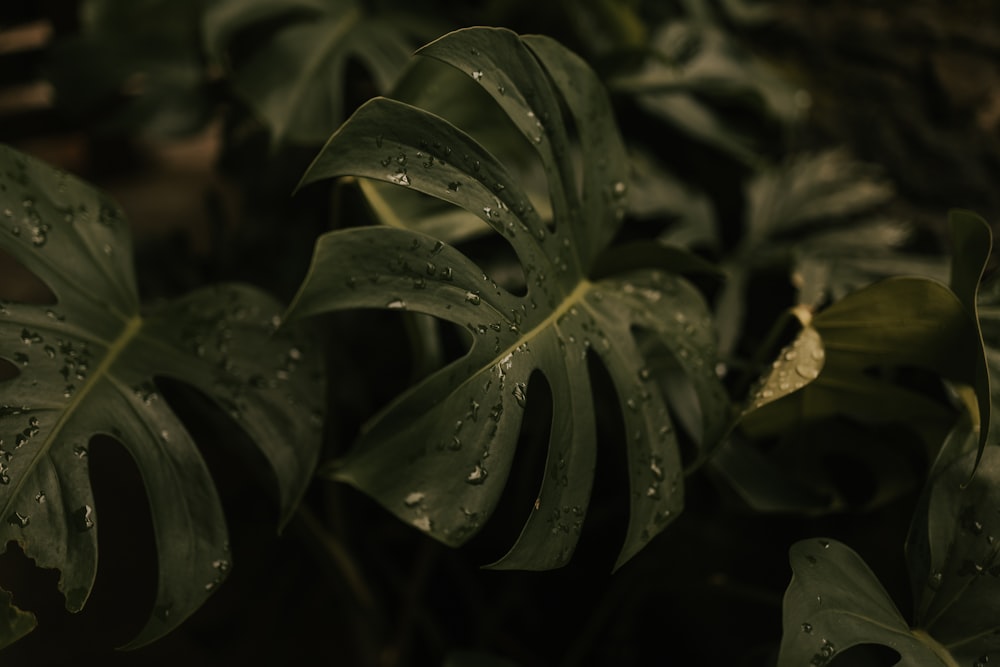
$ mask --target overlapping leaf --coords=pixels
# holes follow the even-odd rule
[[[525,190],[530,202],[544,221],[550,222],[552,215],[548,200],[545,175],[530,144],[488,93],[469,75],[434,59],[419,58],[412,61],[390,93],[389,97],[423,109],[441,117],[459,127],[503,163]],[[420,231],[452,244],[489,234],[491,229],[475,214],[414,190],[371,180],[361,180],[360,186],[378,220],[383,224]]]
[[[323,381],[296,368],[314,352],[297,333],[277,329],[280,304],[253,288],[233,284],[206,288],[140,315],[128,230],[117,207],[86,184],[5,147],[0,147],[0,246],[48,285],[57,300],[51,305],[8,303],[0,304],[0,357],[13,364],[19,373],[0,385],[0,546],[14,539],[39,566],[61,570],[60,587],[71,611],[82,609],[95,579],[100,508],[95,503],[88,472],[88,449],[91,437],[101,434],[117,438],[136,462],[149,498],[158,558],[158,581],[154,613],[132,645],[149,642],[174,628],[203,603],[225,576],[230,563],[224,519],[212,479],[189,433],[158,392],[157,378],[171,378],[195,388],[251,436],[278,481],[282,517],[288,519],[311,476],[319,448],[318,404]],[[3,612],[12,622],[0,627],[0,645],[12,642],[34,623],[12,606]]]
[[[732,351],[742,333],[748,285],[754,274],[768,267],[789,267],[793,269],[792,278],[799,290],[798,303],[814,308],[826,302],[830,296],[844,296],[851,290],[866,286],[865,282],[846,284],[842,275],[834,274],[831,269],[867,259],[883,267],[876,278],[892,275],[899,267],[886,260],[890,253],[904,242],[910,234],[905,226],[877,215],[877,208],[892,196],[893,190],[871,166],[852,161],[843,151],[834,150],[814,155],[805,155],[756,174],[746,186],[747,205],[742,239],[725,266],[730,277],[717,305],[722,351]]]
[[[989,364],[978,365],[980,350],[974,338],[968,343],[977,366],[969,383],[975,382],[980,401],[967,400],[968,409],[944,441],[912,522],[905,548],[915,602],[912,628],[905,622],[872,573],[850,549],[837,543],[806,541],[792,548],[793,579],[785,600],[785,628],[780,665],[801,664],[822,639],[844,647],[863,642],[886,645],[901,653],[901,665],[986,665],[1000,653],[1000,606],[997,602],[1000,572],[1000,525],[996,511],[1000,498],[1000,460],[996,444],[996,426],[990,416],[997,397],[990,397],[991,381],[1000,370],[997,362],[996,281],[990,281],[980,294],[979,280],[991,247],[989,227],[976,215],[957,211],[951,215],[956,251],[952,282],[957,298],[980,323]],[[812,637],[802,636],[807,627]]]
[[[861,643],[881,644],[901,653],[900,664],[921,666],[966,665],[985,667],[1000,654],[1000,605],[998,601],[1000,570],[1000,548],[995,537],[1000,531],[996,508],[1000,499],[1000,462],[995,445],[988,447],[971,482],[970,477],[978,458],[978,437],[969,418],[959,424],[944,445],[941,459],[916,513],[907,542],[907,557],[915,598],[914,623],[906,622],[875,576],[852,550],[838,542],[810,539],[793,546],[791,556],[793,578],[785,598],[784,631],[779,667],[807,663],[811,656],[830,657],[836,652]]]
[[[849,648],[863,644],[879,644],[895,649],[902,657],[901,665],[917,667],[949,667],[959,664],[974,664],[970,661],[958,663],[951,659],[946,649],[923,631],[911,629],[874,574],[857,554],[848,547],[834,540],[816,539],[800,541],[793,546],[790,553],[793,576],[784,599],[783,612],[784,631],[778,661],[778,667],[806,665],[820,667],[829,663]]]
[[[989,427],[989,386],[982,344],[972,304],[990,246],[989,229],[982,220],[971,216],[952,215],[956,252],[951,289],[933,280],[905,277],[888,279],[853,293],[813,316],[804,307],[796,309],[805,324],[793,343],[782,350],[752,396],[742,419],[742,428],[756,438],[783,437],[799,443],[805,428],[840,415],[867,424],[897,423],[924,439],[932,456],[953,421],[951,408],[891,380],[892,368],[921,368],[970,388],[978,399],[978,411],[985,432]],[[789,479],[787,484],[759,485],[741,478],[766,475],[773,481],[782,478],[771,463],[752,450],[735,453],[731,442],[712,463],[757,508],[774,508],[778,497],[803,498],[795,488],[801,480]],[[906,457],[883,436],[870,430],[867,442],[855,452],[848,443],[836,446],[836,454],[856,456],[889,473],[906,467]],[[818,512],[841,506],[835,495],[806,507],[781,507],[786,510]],[[818,440],[810,436],[808,449],[817,460],[824,455]],[[880,479],[890,481],[894,475],[881,475]],[[922,458],[922,451],[908,458]],[[790,477],[802,477],[800,471]]]
[[[227,67],[233,87],[271,126],[274,142],[320,143],[326,139],[344,116],[345,72],[348,60],[355,58],[367,69],[379,92],[387,91],[402,71],[415,45],[414,38],[427,39],[440,32],[420,17],[379,12],[354,1],[327,0],[223,0],[211,4],[205,18],[204,29],[208,52]]]
[[[651,268],[591,282],[587,272],[619,227],[628,166],[606,96],[593,73],[579,59],[546,37],[520,37],[504,29],[476,28],[451,33],[421,50],[421,54],[453,65],[484,87],[538,153],[548,180],[553,220],[547,225],[503,164],[462,131],[435,115],[400,102],[379,98],[363,106],[330,140],[307,174],[306,182],[341,175],[364,176],[426,193],[476,214],[514,247],[527,280],[527,294],[517,296],[499,287],[470,260],[440,240],[404,229],[364,228],[332,232],[319,240],[311,270],[290,311],[297,316],[345,308],[386,308],[427,313],[466,329],[472,344],[467,354],[406,392],[369,423],[336,475],[370,494],[403,519],[447,544],[460,544],[476,533],[497,505],[510,470],[526,401],[530,401],[534,373],[542,373],[551,389],[553,418],[543,481],[518,541],[497,567],[546,568],[564,564],[576,546],[589,498],[596,460],[594,418],[586,356],[593,353],[603,361],[617,391],[626,429],[631,511],[621,564],[676,516],[682,507],[682,472],[676,431],[665,395],[642,354],[633,331],[652,337],[673,361],[699,400],[702,444],[711,444],[727,420],[727,401],[715,374],[713,332],[703,299],[690,284],[675,275]],[[568,110],[579,138],[582,172],[575,172],[563,109]]]

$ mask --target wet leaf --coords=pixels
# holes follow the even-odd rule
[[[909,454],[874,428],[875,424],[893,424],[910,432],[930,452],[935,451],[954,419],[954,409],[894,380],[894,369],[921,369],[972,387],[976,382],[977,353],[981,354],[977,333],[960,299],[945,285],[922,278],[891,278],[862,289],[807,320],[794,341],[779,352],[771,366],[751,393],[740,419],[740,430],[754,440],[781,438],[785,445],[768,454],[731,452],[736,447],[756,447],[750,442],[729,443],[712,467],[753,507],[817,513],[831,511],[851,505],[830,488],[825,508],[817,497],[796,509],[781,498],[803,498],[799,489],[805,476],[815,487],[821,483],[806,469],[823,467],[806,465],[810,459],[821,461],[827,452],[813,444],[817,437],[808,430],[829,420],[845,418],[869,426],[853,438],[863,440],[870,455],[855,458],[880,472],[875,478],[900,490],[913,486],[892,473],[907,469],[902,463],[923,454],[919,447]],[[743,479],[756,469],[777,481],[788,475],[788,483],[767,485]],[[886,489],[876,489],[870,501],[888,499]],[[852,448],[846,446],[839,454],[848,455]],[[753,467],[739,463],[746,459]]]
[[[511,467],[525,405],[532,400],[533,374],[543,373],[553,396],[553,418],[544,478],[519,540],[495,567],[541,569],[563,565],[575,548],[588,504],[596,459],[593,407],[586,357],[594,354],[605,364],[617,392],[626,430],[631,514],[618,564],[625,562],[679,513],[683,500],[681,459],[669,403],[641,353],[636,331],[655,340],[674,360],[699,400],[703,448],[714,444],[727,419],[727,398],[715,374],[714,335],[703,298],[688,282],[666,271],[646,268],[592,281],[588,272],[619,227],[627,183],[627,161],[604,91],[585,63],[546,37],[519,37],[508,30],[480,28],[455,32],[425,47],[420,54],[449,63],[484,87],[540,156],[547,179],[554,219],[546,224],[505,166],[466,134],[438,116],[397,101],[377,99],[365,105],[332,137],[305,177],[305,182],[342,175],[363,176],[424,192],[475,214],[514,247],[527,281],[526,295],[508,293],[465,256],[440,240],[414,231],[381,227],[335,231],[319,239],[312,267],[289,312],[293,317],[346,308],[384,308],[427,313],[468,330],[469,353],[407,391],[370,422],[336,476],[364,490],[405,521],[448,544],[460,545],[479,530],[496,507]],[[568,110],[580,140],[582,187],[578,188],[563,109]]]
[[[387,96],[438,115],[459,127],[503,163],[526,191],[529,201],[544,221],[551,222],[552,214],[548,200],[545,175],[534,149],[481,84],[467,74],[436,59],[421,58],[413,60]],[[491,228],[475,214],[418,191],[372,180],[361,180],[360,187],[377,218],[382,224],[421,231],[445,242],[454,244],[489,234]],[[431,160],[419,152],[415,160]]]
[[[783,611],[783,634],[777,667],[789,667],[803,665],[818,667],[833,663],[834,659],[848,648],[862,644],[879,644],[892,648],[902,656],[901,664],[917,667],[950,667],[959,663],[952,661],[944,649],[925,633],[911,629],[875,575],[855,552],[838,541],[827,539],[811,539],[798,542],[791,547],[790,556],[793,576],[784,598]]]
[[[416,44],[439,33],[440,29],[419,16],[377,12],[356,1],[322,0],[225,0],[210,4],[203,24],[208,52],[227,67],[234,90],[252,106],[271,127],[274,142],[321,143],[344,117],[345,71],[349,59],[357,59],[369,73],[376,90],[386,92],[398,77]]]
[[[1000,532],[1000,526],[995,509],[1000,499],[1000,461],[995,443],[987,447],[973,477],[978,455],[977,436],[970,420],[964,418],[956,427],[942,448],[942,452],[914,518],[907,541],[907,552],[915,600],[915,624],[925,630],[949,650],[960,664],[972,664],[984,655],[1000,653],[1000,623],[997,619],[1000,566],[996,537]]]
[[[0,246],[42,280],[56,297],[54,305],[0,303],[0,357],[14,364],[19,374],[0,383],[0,534],[0,546],[14,539],[40,567],[60,569],[60,587],[72,612],[83,608],[94,582],[101,507],[95,503],[88,472],[88,446],[98,433],[116,438],[135,460],[148,494],[158,555],[158,579],[154,613],[130,647],[150,642],[173,629],[203,603],[230,570],[226,528],[213,481],[190,435],[158,391],[157,379],[170,377],[199,391],[250,436],[276,475],[283,520],[294,509],[312,474],[319,447],[319,403],[323,382],[298,367],[315,352],[293,329],[276,331],[280,309],[275,300],[248,286],[219,284],[141,313],[134,279],[128,228],[117,206],[84,183],[6,147],[0,147]],[[24,625],[11,624],[12,634],[0,636],[0,645],[13,641]]]
[[[914,623],[906,623],[873,573],[851,549],[833,540],[805,540],[794,545],[791,552],[793,577],[784,601],[784,631],[779,665],[821,664],[837,652],[860,643],[882,644],[899,652],[904,665],[970,665],[985,667],[1000,651],[1000,627],[997,610],[1000,547],[995,538],[1000,528],[995,509],[1000,498],[1000,463],[995,446],[989,446],[979,462],[975,477],[971,476],[978,459],[978,439],[970,418],[962,419],[947,439],[914,517],[905,549],[915,598]]]
[[[780,431],[798,422],[811,421],[839,414],[883,422],[915,418],[920,411],[934,417],[950,414],[945,410],[933,412],[931,401],[892,382],[891,378],[872,371],[896,368],[919,368],[971,385],[975,378],[976,348],[975,332],[957,296],[941,283],[921,278],[891,278],[862,289],[815,315],[795,342],[808,348],[809,357],[800,370],[800,359],[793,346],[781,352],[763,385],[757,389],[744,416],[744,424],[758,434]],[[787,391],[781,391],[784,377]],[[787,400],[776,401],[794,392]]]

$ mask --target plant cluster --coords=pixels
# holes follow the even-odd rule
[[[346,664],[637,664],[655,658],[687,664],[985,666],[1000,648],[997,602],[1000,471],[991,386],[1000,362],[1000,282],[988,276],[991,228],[973,212],[955,210],[948,219],[950,255],[886,211],[894,190],[876,169],[835,148],[795,154],[789,139],[807,120],[808,95],[742,49],[733,33],[767,20],[765,8],[742,2],[647,3],[599,0],[545,9],[518,2],[459,9],[444,1],[416,17],[405,4],[336,0],[88,1],[75,32],[52,41],[45,70],[67,119],[105,134],[170,138],[222,126],[217,170],[238,187],[245,224],[217,238],[211,270],[181,253],[170,263],[138,264],[123,210],[95,186],[11,147],[0,147],[0,244],[6,262],[41,281],[31,296],[0,301],[0,545],[54,571],[68,610],[82,610],[98,580],[98,536],[108,499],[90,465],[98,451],[122,448],[135,466],[148,507],[155,578],[148,609],[124,648],[154,651],[214,598],[242,553],[231,545],[225,518],[237,523],[217,461],[249,471],[253,498],[274,496],[278,523],[311,551],[310,572],[324,572],[350,647],[326,648]],[[5,580],[0,596],[0,644],[13,656],[37,624],[18,582]],[[271,605],[306,598],[302,578]],[[258,534],[241,547],[267,550]]]

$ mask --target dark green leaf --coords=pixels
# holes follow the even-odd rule
[[[715,374],[713,333],[703,299],[690,284],[661,270],[640,270],[592,282],[587,273],[620,224],[627,174],[624,152],[607,101],[593,73],[576,57],[544,37],[520,38],[507,30],[479,28],[454,32],[422,50],[422,54],[448,62],[484,87],[536,149],[547,175],[554,219],[549,225],[538,215],[521,186],[492,154],[444,119],[403,103],[378,98],[363,107],[332,137],[307,174],[305,182],[341,175],[366,176],[429,194],[475,214],[513,245],[528,282],[523,297],[507,292],[460,252],[432,237],[403,229],[367,228],[330,233],[319,240],[311,270],[289,312],[297,316],[344,308],[404,309],[429,314],[468,329],[472,344],[468,354],[406,392],[369,423],[338,475],[373,496],[401,518],[448,544],[460,544],[476,533],[495,508],[510,470],[533,373],[542,372],[553,392],[553,418],[544,480],[519,540],[497,567],[546,568],[564,564],[575,547],[589,498],[596,457],[593,410],[586,356],[596,354],[604,363],[617,390],[627,432],[631,513],[620,565],[677,516],[682,506],[681,461],[667,399],[647,367],[633,330],[641,330],[672,355],[700,402],[702,445],[712,445],[727,420],[727,398]],[[562,107],[569,110],[582,142],[583,189],[578,191]]]
[[[531,145],[483,87],[465,72],[434,59],[420,58],[412,61],[388,96],[437,115],[460,127],[507,167],[523,187],[531,204],[545,221],[550,222],[552,218],[542,165]],[[382,224],[421,231],[450,244],[489,234],[490,228],[476,215],[435,198],[409,189],[369,180],[362,180],[361,188],[378,219]]]
[[[201,1],[139,0],[123,3],[106,0],[89,0],[81,3],[81,29],[79,34],[55,40],[48,64],[48,75],[55,89],[56,103],[65,114],[86,118],[100,116],[99,125],[106,130],[130,131],[136,128],[147,134],[170,137],[194,133],[206,125],[214,110],[214,104],[206,89],[208,79],[202,55],[199,31],[202,6]]]
[[[777,667],[808,665],[817,667],[831,663],[835,657],[850,647],[865,643],[888,646],[902,655],[902,664],[915,667],[953,667],[958,664],[950,658],[946,651],[925,633],[910,628],[876,577],[860,557],[848,547],[835,540],[811,539],[798,542],[789,550],[793,576],[785,595],[783,607],[783,634]]]
[[[250,435],[276,476],[283,520],[294,509],[312,474],[319,447],[318,408],[323,382],[296,367],[314,352],[291,330],[276,331],[280,309],[273,299],[252,288],[233,284],[206,288],[141,315],[133,274],[129,233],[118,207],[84,183],[5,147],[0,147],[0,246],[42,280],[57,298],[51,306],[14,303],[0,304],[0,356],[17,366],[18,375],[0,384],[0,545],[15,539],[39,566],[61,570],[60,586],[70,610],[83,608],[96,575],[98,515],[88,475],[88,445],[94,435],[115,437],[135,460],[149,496],[159,569],[154,613],[132,645],[147,643],[170,631],[202,604],[230,568],[225,526],[216,492],[206,466],[185,427],[162,398],[156,384],[158,378],[175,379],[198,390]],[[17,636],[3,636],[0,643],[9,643]]]
[[[995,509],[1000,499],[1000,464],[995,445],[988,446],[983,454],[974,478],[972,474],[978,459],[978,440],[974,427],[968,419],[963,419],[956,427],[945,443],[920,507],[914,516],[907,542],[907,551],[915,597],[915,624],[929,633],[950,651],[959,664],[971,664],[986,654],[1000,650],[1000,623],[997,619],[1000,567],[995,536],[1000,534],[1000,524]]]
[[[332,0],[224,0],[212,3],[206,14],[204,27],[208,52],[227,67],[235,90],[271,125],[274,142],[318,143],[326,139],[344,116],[345,72],[348,59],[357,59],[368,71],[377,90],[381,92],[388,90],[399,75],[412,52],[414,35],[426,39],[439,32],[420,17],[383,14],[364,8],[360,2]]]
[[[972,384],[977,395],[979,444],[977,457],[981,456],[986,446],[991,424],[991,382],[978,309],[978,296],[980,284],[989,258],[993,243],[992,231],[984,220],[972,212],[956,210],[949,214],[953,249],[950,286],[966,309],[970,320],[976,328],[975,362],[975,375]],[[990,342],[995,346],[1000,340]]]
[[[916,406],[926,406],[918,395],[900,388],[893,390],[893,384],[870,373],[872,369],[903,367],[923,368],[946,378],[972,383],[975,371],[975,336],[961,303],[949,289],[940,283],[920,278],[892,278],[863,289],[834,304],[814,317],[801,332],[793,344],[781,352],[762,383],[753,394],[743,419],[770,421],[775,431],[788,424],[774,425],[777,413],[766,410],[770,402],[794,414],[792,421],[808,421],[840,413],[871,419],[892,420],[903,416],[912,417],[907,401],[916,401]],[[793,402],[777,401],[794,393]],[[871,396],[882,395],[878,403],[871,403]]]
[[[893,368],[920,368],[964,384],[974,383],[977,345],[975,329],[956,295],[942,284],[921,278],[892,278],[860,290],[809,319],[794,341],[778,354],[769,371],[753,391],[740,419],[741,430],[755,440],[778,438],[801,445],[779,449],[769,455],[771,471],[786,470],[794,478],[806,474],[808,458],[796,453],[804,448],[814,460],[821,461],[826,452],[813,444],[817,437],[810,429],[833,418],[846,418],[869,425],[870,440],[864,440],[871,456],[859,456],[876,471],[879,482],[905,490],[907,481],[896,476],[918,452],[907,454],[871,428],[875,424],[898,424],[923,440],[928,451],[934,451],[955,417],[952,408],[892,380]],[[756,459],[756,454],[726,453],[715,468],[751,506],[761,508],[782,506],[781,496],[796,497],[797,480],[784,490],[741,479],[754,471],[733,463],[741,458]],[[830,493],[828,511],[844,506],[844,500]],[[877,489],[870,502],[888,499],[887,489]],[[812,501],[799,510],[814,514],[820,508]],[[753,447],[753,443],[738,443],[728,447]],[[841,454],[852,455],[852,447],[843,447]],[[798,463],[789,466],[789,452]]]

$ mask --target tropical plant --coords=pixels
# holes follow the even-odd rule
[[[4,436],[0,453],[0,542],[14,541],[41,566],[58,569],[67,607],[77,612],[88,598],[96,574],[99,507],[94,500],[88,475],[88,453],[95,435],[110,436],[126,448],[138,466],[147,489],[158,551],[159,580],[153,614],[131,645],[138,646],[161,637],[186,619],[227,576],[230,560],[225,523],[212,479],[189,433],[161,396],[160,380],[179,381],[197,390],[250,436],[267,461],[278,484],[283,520],[295,509],[313,472],[320,445],[322,376],[300,368],[301,362],[317,352],[307,338],[284,328],[279,334],[280,306],[262,292],[244,285],[216,285],[141,313],[134,277],[128,228],[117,206],[77,179],[4,146],[0,164],[5,179],[0,185],[1,247],[47,285],[54,299],[37,303],[4,303],[1,310],[5,367],[0,413]],[[1,643],[10,644],[34,626],[33,616],[8,605]]]
[[[177,136],[211,127],[207,124],[218,101],[219,169],[240,190],[242,216],[281,231],[261,234],[239,271],[257,286],[214,279],[188,293],[143,289],[124,212],[96,187],[17,149],[0,146],[0,646],[14,659],[43,614],[4,566],[22,554],[43,570],[57,570],[66,608],[78,612],[89,601],[96,575],[102,510],[114,502],[91,466],[101,451],[119,448],[133,460],[148,502],[156,585],[127,645],[138,662],[177,637],[232,587],[223,584],[242,550],[229,546],[225,476],[211,464],[217,438],[220,459],[254,473],[253,498],[273,490],[280,526],[292,526],[281,547],[310,554],[291,568],[265,563],[254,577],[243,614],[280,608],[267,642],[298,625],[302,632],[284,644],[267,643],[255,629],[217,641],[216,662],[258,639],[245,659],[285,658],[323,645],[348,664],[988,665],[997,648],[996,389],[1000,281],[987,274],[992,243],[989,224],[966,210],[949,215],[951,261],[892,210],[894,187],[878,168],[853,160],[844,150],[788,151],[770,141],[801,121],[806,105],[797,89],[756,60],[743,59],[730,27],[761,18],[761,10],[733,0],[708,5],[584,2],[560,39],[585,43],[589,63],[547,35],[519,34],[507,28],[460,28],[428,43],[410,58],[410,48],[444,32],[454,19],[441,1],[419,19],[391,3],[334,0],[146,1],[124,10],[102,0],[86,1],[79,37],[57,41],[49,71],[63,105],[83,112],[79,119],[115,109],[102,131]],[[484,16],[533,14],[528,3],[483,7]],[[119,27],[144,11],[162,19],[123,37]],[[541,12],[538,24],[555,25],[568,8]],[[299,285],[287,307],[267,293]],[[123,586],[140,586],[128,572],[102,573]],[[312,261],[287,238],[308,238]],[[671,136],[687,142],[682,156],[669,151]],[[313,154],[294,199],[288,190]],[[718,642],[720,623],[740,641]]]

